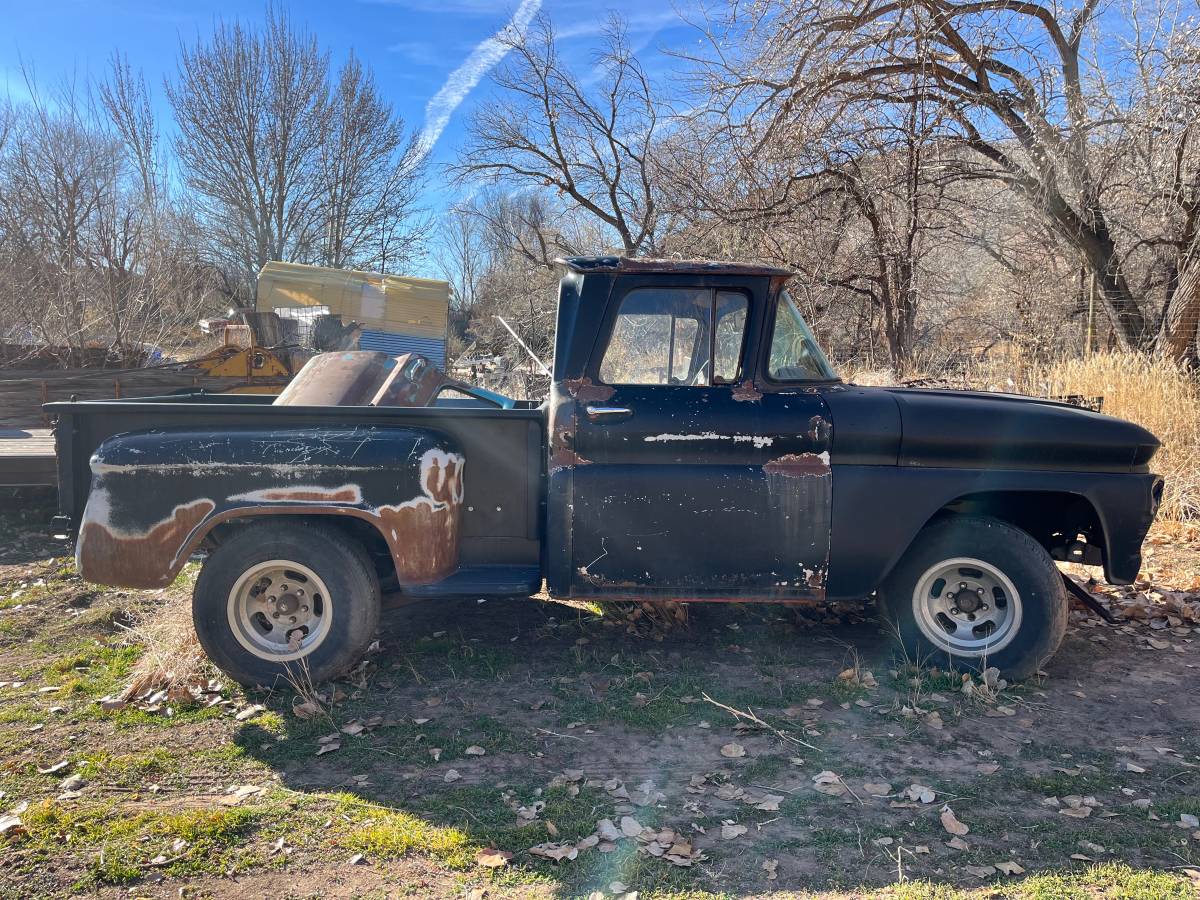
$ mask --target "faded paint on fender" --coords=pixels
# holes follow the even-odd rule
[[[410,583],[429,583],[445,577],[453,572],[457,565],[459,540],[459,511],[463,497],[463,476],[464,460],[462,456],[437,450],[428,450],[422,458],[421,468],[422,495],[397,505],[385,505],[377,508],[379,527],[387,542],[401,580]]]
[[[428,446],[432,440],[408,432],[398,435],[367,434],[356,447],[375,440],[386,444],[377,452],[410,450],[413,455],[392,461],[390,468],[342,466],[315,459],[285,465],[248,457],[214,460],[209,445],[195,445],[198,465],[187,478],[186,467],[165,467],[152,457],[141,466],[128,460],[154,455],[127,443],[109,455],[103,444],[92,460],[92,482],[75,553],[81,577],[93,582],[139,588],[164,587],[170,583],[212,527],[226,520],[272,514],[313,514],[346,515],[370,522],[381,534],[392,556],[401,584],[424,584],[442,579],[457,569],[460,515],[464,494],[464,456],[448,449]],[[155,501],[171,503],[171,493],[195,497],[173,504],[161,519],[141,524],[154,514]],[[332,443],[359,440],[360,434],[332,432]],[[405,485],[418,491],[407,500],[389,502]],[[331,479],[356,469],[362,481],[338,482]],[[255,481],[268,484],[248,491],[244,488]]]
[[[89,582],[136,587],[162,587],[170,584],[186,560],[180,557],[200,523],[214,511],[216,505],[212,500],[204,498],[176,506],[167,517],[155,523],[141,533],[114,526],[110,521],[111,499],[106,488],[99,488],[90,497],[82,520],[76,551],[76,566],[82,578]],[[154,575],[154,567],[161,569],[161,574]]]

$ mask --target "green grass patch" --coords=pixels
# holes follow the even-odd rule
[[[121,884],[138,879],[152,869],[173,875],[239,871],[262,860],[262,854],[245,846],[251,835],[274,816],[267,808],[241,808],[129,813],[112,806],[89,805],[67,806],[47,801],[30,807],[21,817],[26,831],[24,845],[51,856],[65,849],[102,851],[89,859],[86,875],[75,885],[77,891],[105,884]],[[164,857],[157,865],[151,866],[155,857]]]

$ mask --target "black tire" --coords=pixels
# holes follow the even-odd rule
[[[218,546],[204,563],[193,593],[193,622],[201,645],[216,666],[242,685],[270,687],[287,680],[303,677],[315,684],[345,673],[359,661],[377,631],[380,607],[380,588],[374,565],[363,547],[334,527],[301,519],[282,520],[273,518],[254,523],[238,531],[234,538]],[[247,648],[235,632],[230,609],[238,604],[232,595],[243,575],[271,561],[294,561],[318,577],[327,596],[312,602],[312,608],[330,616],[321,626],[322,638],[311,650],[281,648],[280,654],[296,658],[275,659],[267,649],[265,658]],[[275,624],[262,617],[264,631],[272,632]]]
[[[921,531],[878,591],[880,612],[912,663],[981,671],[987,667],[997,667],[1007,679],[1021,679],[1035,673],[1057,650],[1065,635],[1068,606],[1061,575],[1047,551],[1025,532],[1002,521],[984,517],[954,516],[938,520]],[[957,587],[964,584],[987,584],[997,571],[1015,587],[1015,603],[1006,598],[1007,587],[1000,582],[995,600],[977,586],[978,601],[966,590],[963,606],[991,600],[993,615],[1012,622],[1007,631],[999,632],[1003,625],[974,624],[959,607]],[[965,579],[955,585],[937,577],[941,566],[966,557],[992,566],[991,571],[965,566],[951,568]],[[933,606],[942,602],[954,609],[924,614],[925,627],[932,632],[943,622],[940,646],[921,628],[918,591],[920,587],[920,599]],[[995,633],[1012,634],[1000,648],[986,645],[982,651],[956,649],[956,644],[971,639],[989,641]],[[970,612],[981,618],[989,615],[985,607]],[[919,583],[928,582],[928,590]]]

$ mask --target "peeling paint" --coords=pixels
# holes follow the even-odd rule
[[[808,452],[797,454],[788,454],[771,460],[763,466],[765,472],[786,477],[816,477],[830,475],[830,459],[828,451],[819,453]]]
[[[549,467],[552,472],[571,468],[582,465],[589,465],[593,462],[579,455],[569,448],[562,444],[557,444],[555,451],[549,456]]]
[[[363,502],[362,491],[358,485],[347,484],[336,488],[327,488],[319,486],[304,486],[285,488],[270,488],[232,495],[226,498],[230,501],[281,502],[318,502],[359,504]]]
[[[756,389],[751,381],[747,379],[733,388],[732,392],[732,396],[735,401],[758,401],[762,399],[762,393]]]
[[[194,529],[217,507],[213,500],[204,498],[176,506],[167,517],[142,531],[117,528],[110,521],[111,508],[107,491],[102,489],[92,494],[84,514],[77,545],[76,561],[81,577],[88,581],[104,584],[144,588],[165,587],[175,578],[181,551]]]
[[[774,438],[770,436],[758,435],[727,435],[709,431],[696,434],[662,434],[645,436],[643,440],[648,443],[688,442],[699,441],[732,441],[736,443],[751,443],[759,449],[771,446],[774,442]]]
[[[584,376],[576,379],[566,379],[562,383],[567,392],[576,400],[580,402],[601,402],[609,400],[615,392],[615,388],[605,385],[594,384],[589,377]]]
[[[400,504],[379,506],[375,511],[382,524],[400,581],[410,583],[429,583],[449,575],[457,566],[458,555],[459,511],[463,496],[464,458],[460,455],[431,448],[421,458],[422,495]]]

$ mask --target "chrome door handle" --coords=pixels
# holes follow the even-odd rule
[[[586,408],[587,415],[591,418],[601,418],[605,417],[614,418],[624,418],[632,415],[632,410],[628,408],[616,407],[598,406],[588,405]]]

